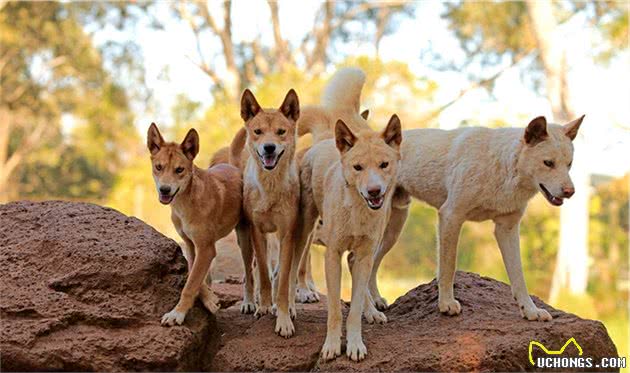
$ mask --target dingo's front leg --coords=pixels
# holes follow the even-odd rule
[[[449,315],[457,315],[461,313],[461,304],[455,299],[453,288],[455,271],[457,262],[457,248],[459,235],[463,221],[453,214],[448,206],[444,205],[439,211],[439,244],[438,291],[439,289],[438,303],[439,311]]]
[[[289,289],[294,287],[289,287],[291,269],[292,265],[294,246],[294,228],[282,233],[280,245],[279,265],[280,269],[278,277],[277,314],[275,332],[286,338],[291,337],[295,331],[292,319],[295,315],[294,294],[289,294]],[[289,302],[289,297],[292,297],[291,302]]]
[[[324,360],[331,360],[340,355],[341,355],[341,332],[342,314],[340,306],[341,259],[341,256],[336,247],[327,247],[325,255],[325,265],[326,279],[328,298],[328,309],[327,332],[326,339],[322,348],[321,355]]]
[[[200,288],[199,293],[199,297],[204,305],[208,311],[214,314],[218,311],[219,307],[219,300],[209,287],[204,278],[204,280]],[[188,273],[190,274],[192,271],[192,267],[195,260],[194,244],[183,232],[179,232],[185,244],[181,247],[187,262]]]
[[[299,264],[297,289],[296,294],[296,300],[300,303],[314,303],[319,302],[320,299],[313,281],[311,271],[311,262],[310,247],[312,243],[312,239],[313,235],[311,234],[306,245],[306,249],[302,253]]]
[[[258,297],[259,302],[255,314],[256,317],[260,317],[267,314],[271,311],[272,303],[272,292],[267,263],[267,244],[265,234],[259,231],[254,225],[251,230],[252,234],[252,241],[256,258],[258,272],[259,288],[260,293]]]
[[[495,237],[499,246],[511,285],[513,295],[519,305],[521,316],[529,320],[548,321],[553,318],[546,310],[536,307],[528,293],[524,278],[520,256],[519,231],[519,225],[521,214],[516,215],[512,215],[495,219]]]
[[[250,233],[251,226],[245,222],[240,222],[236,227],[237,240],[240,248],[244,266],[244,276],[245,274],[243,300],[240,309],[242,313],[247,314],[254,313],[255,309],[254,288],[254,283],[252,270],[253,256],[253,251],[251,241],[251,231]]]
[[[216,254],[216,250],[213,242],[209,244],[205,242],[195,242],[195,255],[192,267],[180,296],[180,300],[174,309],[164,315],[161,321],[162,325],[168,326],[172,326],[176,324],[181,325],[183,322],[188,311],[193,305],[196,298],[200,291],[200,289],[204,284],[210,265]]]
[[[370,247],[365,254],[358,254],[353,264],[351,273],[352,277],[352,292],[351,305],[346,324],[347,334],[347,342],[346,353],[349,358],[354,361],[359,361],[364,359],[367,354],[367,349],[362,339],[361,328],[361,318],[363,311],[363,304],[366,298],[367,284],[373,263],[372,248]]]
[[[371,297],[367,299],[374,303],[375,309],[382,311],[387,309],[388,305],[386,299],[382,297],[379,291],[377,281],[377,275],[381,262],[385,255],[389,252],[396,242],[401,233],[408,215],[408,205],[400,208],[393,206],[389,220],[381,242],[374,252],[374,262],[370,277],[368,286]]]

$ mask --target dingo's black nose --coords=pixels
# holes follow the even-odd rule
[[[161,186],[159,189],[160,193],[164,195],[169,195],[171,191],[171,188],[168,186]]]
[[[265,153],[270,154],[274,153],[276,149],[276,145],[274,144],[266,143],[268,144],[264,144],[263,147]]]
[[[575,193],[575,189],[572,187],[566,187],[562,188],[562,190],[563,193],[565,198],[569,198]]]
[[[378,187],[369,187],[367,191],[370,197],[376,197],[380,196],[381,192],[381,188],[377,186]]]

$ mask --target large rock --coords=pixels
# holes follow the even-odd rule
[[[200,364],[201,357],[211,345],[214,319],[199,307],[195,307],[187,317],[185,328],[166,328],[159,325],[160,316],[174,306],[185,277],[186,267],[177,244],[139,220],[125,216],[111,209],[89,204],[58,202],[18,202],[0,206],[0,274],[2,293],[0,302],[2,370],[70,370],[74,371],[97,370],[197,370]]]
[[[455,317],[441,315],[437,310],[438,291],[436,281],[419,286],[397,300],[386,313],[389,320],[386,325],[363,325],[364,341],[368,349],[368,357],[360,363],[350,361],[345,354],[330,362],[321,361],[318,354],[326,334],[326,312],[322,305],[308,305],[299,310],[296,325],[296,335],[288,342],[272,333],[274,322],[271,318],[256,321],[243,321],[236,311],[228,308],[218,319],[219,326],[224,332],[222,346],[209,366],[210,370],[235,371],[281,370],[286,371],[312,370],[319,371],[513,371],[536,370],[529,361],[528,350],[530,340],[538,341],[551,350],[558,350],[573,336],[583,349],[583,357],[593,357],[596,363],[603,357],[618,356],[617,351],[603,324],[598,321],[586,320],[550,307],[535,297],[533,302],[549,311],[554,318],[551,322],[532,322],[520,318],[517,305],[507,284],[471,273],[457,272],[455,294],[462,305],[463,313]],[[578,356],[576,348],[571,344],[562,356]],[[533,352],[534,359],[542,354],[537,346]],[[349,307],[344,305],[344,319]],[[593,367],[586,371],[598,371]]]
[[[571,336],[581,345],[585,356],[597,358],[617,356],[616,349],[602,324],[553,309],[535,298],[535,302],[549,311],[555,319],[550,322],[530,322],[520,318],[507,284],[461,271],[457,275],[455,292],[463,307],[463,314],[453,318],[437,313],[437,288],[435,282],[419,286],[397,300],[386,313],[390,321],[385,325],[363,325],[363,336],[368,349],[368,358],[360,363],[350,362],[344,355],[331,362],[320,361],[319,352],[326,333],[325,299],[319,304],[299,305],[295,336],[287,340],[272,333],[275,321],[270,315],[257,320],[253,316],[240,314],[238,304],[242,285],[233,283],[242,271],[233,242],[222,249],[220,256],[231,254],[231,259],[220,259],[214,267],[215,278],[223,278],[229,283],[213,284],[224,306],[216,319],[198,305],[192,309],[182,327],[166,328],[159,326],[159,318],[175,304],[185,277],[185,264],[177,245],[137,219],[94,205],[58,202],[31,203],[21,202],[0,206],[0,254],[2,293],[0,302],[2,370],[198,370],[243,371],[275,370],[292,371],[510,371],[533,370],[528,358],[528,345],[531,340],[539,341],[550,349],[559,349]],[[571,345],[564,356],[575,356],[577,352]]]

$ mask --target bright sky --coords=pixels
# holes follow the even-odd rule
[[[570,68],[569,83],[571,90],[571,100],[580,113],[587,114],[581,130],[585,145],[580,151],[589,154],[585,159],[591,172],[619,176],[630,171],[630,59],[627,51],[607,66],[595,65],[591,56],[592,52],[601,42],[581,17],[575,17],[562,28]],[[166,31],[156,31],[147,27],[140,27],[135,35],[144,55],[147,83],[157,101],[158,112],[138,115],[137,126],[143,133],[151,121],[170,123],[170,109],[177,94],[183,93],[207,106],[211,104],[211,80],[187,58],[198,59],[192,31],[185,25],[176,22],[171,15],[168,1],[157,4],[157,18],[166,24]],[[397,31],[382,41],[380,55],[384,60],[399,60],[407,63],[416,74],[428,77],[438,82],[437,102],[447,102],[470,84],[465,75],[457,72],[438,72],[425,65],[421,59],[421,51],[431,45],[434,51],[460,59],[465,58],[456,39],[448,30],[445,21],[440,18],[442,3],[435,1],[425,1],[419,3],[413,18],[406,18],[399,25]],[[471,92],[440,115],[439,121],[442,128],[454,128],[465,119],[483,125],[485,121],[500,117],[517,126],[524,126],[529,118],[542,114],[551,119],[551,111],[547,101],[530,90],[520,81],[518,69],[512,69],[503,74],[496,83],[495,101],[481,90]],[[261,32],[264,42],[272,39],[269,10],[265,1],[259,0],[246,1],[240,0],[233,3],[233,32],[235,40],[251,40]],[[279,9],[283,36],[295,46],[310,29],[320,1],[301,1],[281,0]],[[220,44],[214,37],[203,41],[204,53],[221,53]],[[352,54],[374,54],[373,48],[370,44],[352,45]],[[214,2],[213,6],[220,8],[220,2]]]

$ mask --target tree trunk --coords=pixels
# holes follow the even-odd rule
[[[568,290],[570,294],[579,295],[585,293],[588,279],[588,236],[590,176],[586,167],[584,145],[579,135],[574,142],[575,149],[573,167],[571,174],[576,190],[574,196],[561,207],[560,228],[560,244],[550,292],[550,302],[555,302],[562,290]],[[534,34],[536,38],[541,59],[545,72],[547,96],[550,102],[555,120],[564,123],[575,117],[568,98],[567,76],[564,44],[558,28],[558,23],[553,11],[553,3],[548,1],[532,0],[527,0],[527,7]]]

